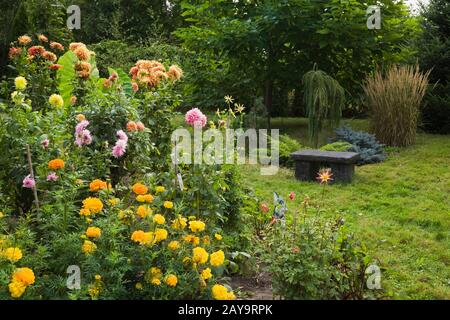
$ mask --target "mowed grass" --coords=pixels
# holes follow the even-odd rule
[[[381,163],[357,167],[354,182],[346,185],[336,184],[325,187],[322,207],[327,209],[327,215],[332,216],[338,214],[345,218],[347,228],[355,233],[356,237],[365,243],[372,258],[378,261],[383,269],[382,274],[382,287],[395,298],[410,299],[450,299],[450,136],[419,134],[415,145],[407,148],[399,149],[389,149],[387,161]],[[297,194],[298,199],[307,195],[316,201],[322,200],[323,187],[317,183],[296,181],[293,170],[281,169],[275,176],[261,176],[258,166],[246,166],[242,172],[245,182],[254,189],[260,199],[272,203],[274,190],[286,199],[291,190]],[[292,119],[274,119],[273,128],[280,127],[285,132],[299,139],[304,145],[307,140],[305,119],[296,120]],[[368,125],[363,121],[345,121],[356,129],[363,129]],[[292,201],[288,201],[289,214],[292,215],[295,207]],[[311,209],[309,214],[315,214]]]

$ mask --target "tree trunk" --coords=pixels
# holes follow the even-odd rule
[[[270,130],[271,128],[271,116],[273,101],[273,80],[269,78],[266,82],[265,89],[265,96],[264,103],[266,107],[267,115],[267,129]]]

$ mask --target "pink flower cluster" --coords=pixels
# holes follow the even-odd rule
[[[75,142],[80,148],[84,145],[88,145],[92,143],[92,137],[90,131],[86,129],[89,124],[89,121],[85,120],[83,120],[76,125],[75,132]]]
[[[113,148],[112,153],[115,158],[117,158],[121,157],[125,154],[127,146],[128,141],[128,137],[126,133],[122,130],[120,130],[116,132],[116,134],[118,138],[114,147]]]
[[[198,108],[194,108],[190,110],[185,114],[185,119],[186,123],[192,126],[199,126],[204,127],[207,122],[207,118]]]
[[[58,177],[55,172],[50,172],[46,179],[48,181],[53,182],[58,180]]]
[[[32,175],[30,175],[26,176],[23,180],[23,187],[25,188],[32,189],[34,188],[36,183],[35,184],[35,180],[30,176]]]

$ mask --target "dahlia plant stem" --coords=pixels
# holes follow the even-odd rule
[[[28,161],[30,176],[33,180],[35,180],[34,176],[34,172],[32,164],[32,160],[30,148],[29,144],[26,144],[27,157]],[[40,216],[40,209],[37,191],[36,184],[33,188],[33,192],[35,201],[35,204],[37,209],[37,213],[38,219]]]

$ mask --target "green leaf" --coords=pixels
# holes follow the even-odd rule
[[[64,105],[69,105],[71,96],[74,89],[74,85],[73,83],[76,77],[76,75],[74,67],[77,60],[76,55],[72,51],[68,51],[58,59],[58,64],[62,65],[62,68],[58,69],[57,72],[58,90],[64,101]]]
[[[108,68],[110,75],[115,72],[118,76],[119,82],[121,85],[125,94],[128,96],[131,96],[132,94],[132,87],[131,78],[120,68],[115,69],[111,68]]]

